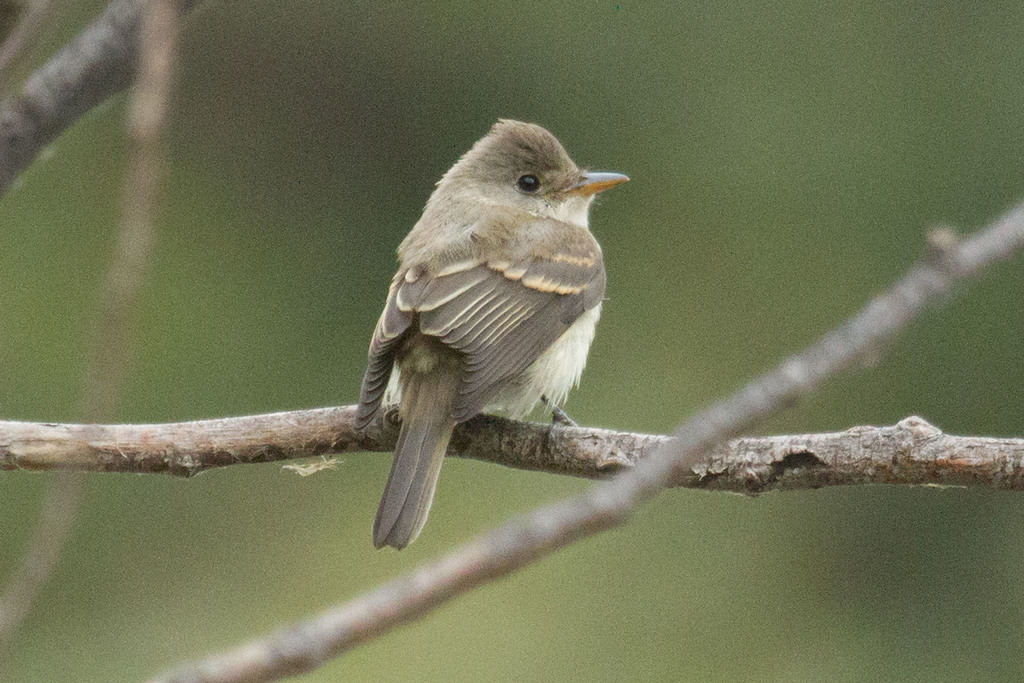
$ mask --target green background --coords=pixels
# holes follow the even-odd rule
[[[184,27],[170,132],[170,173],[160,214],[160,235],[137,319],[134,362],[119,421],[173,421],[355,402],[367,344],[394,267],[394,248],[418,217],[435,181],[500,116],[543,123],[582,165],[628,173],[633,181],[603,196],[591,215],[609,272],[608,297],[584,379],[567,408],[581,424],[662,433],[851,315],[920,257],[927,228],[939,223],[973,231],[1024,197],[1024,16],[1018,3],[641,2],[359,3],[207,0]],[[307,680],[823,680],[992,680],[1024,677],[1024,496],[981,490],[869,487],[744,497],[683,491],[666,492],[618,529],[585,541],[327,664]],[[402,553],[372,549],[370,523],[391,462],[387,454],[348,454],[336,470],[303,479],[272,465],[229,468],[186,481],[160,476],[90,475],[83,512],[52,580],[19,633],[0,679],[18,681],[129,681],[253,637],[358,594],[533,506],[582,491],[588,482],[456,460],[446,464],[429,525],[418,542]],[[0,417],[73,422],[102,281],[116,234],[127,149],[123,95],[91,113],[58,140],[0,203]],[[1004,264],[914,324],[874,364],[845,374],[756,429],[760,433],[827,431],[921,415],[950,433],[1023,436],[1024,350],[1021,265]],[[46,475],[4,472],[0,477],[0,582],[14,569],[37,517]],[[34,55],[38,63],[103,5],[62,2]]]

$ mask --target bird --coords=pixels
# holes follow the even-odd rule
[[[503,412],[515,420],[528,414],[542,398],[557,408],[580,379],[601,311],[607,281],[601,248],[589,229],[589,210],[596,194],[630,179],[621,173],[585,171],[576,165],[553,134],[537,124],[501,119],[445,173],[430,196],[421,217],[398,247],[399,267],[390,284],[385,306],[372,335],[356,416],[357,427],[364,430],[381,410],[397,405],[401,424],[390,473],[373,524],[373,546],[402,549],[417,538],[427,520],[446,449],[455,426],[482,412]]]

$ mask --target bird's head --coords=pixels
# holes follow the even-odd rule
[[[516,208],[542,218],[553,218],[586,226],[587,210],[597,193],[628,180],[627,176],[617,173],[584,171],[576,165],[559,142],[550,132],[538,125],[503,119],[494,125],[489,133],[477,142],[439,182],[437,194],[455,196],[507,208]]]

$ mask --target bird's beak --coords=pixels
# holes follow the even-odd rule
[[[586,172],[580,180],[569,187],[566,191],[566,193],[586,196],[595,194],[603,191],[629,180],[627,176],[623,174],[612,172]]]

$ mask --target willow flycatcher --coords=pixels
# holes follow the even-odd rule
[[[416,539],[426,521],[446,449],[455,425],[485,410],[503,410],[516,419],[528,413],[542,397],[559,406],[580,378],[599,317],[606,281],[601,249],[588,229],[588,211],[596,193],[628,180],[624,174],[581,171],[552,134],[537,125],[502,119],[443,176],[427,203],[423,215],[398,248],[400,266],[391,283],[386,305],[373,334],[360,397],[357,422],[365,428],[383,405],[397,404],[401,425],[392,467],[373,526],[374,546],[402,548]]]

